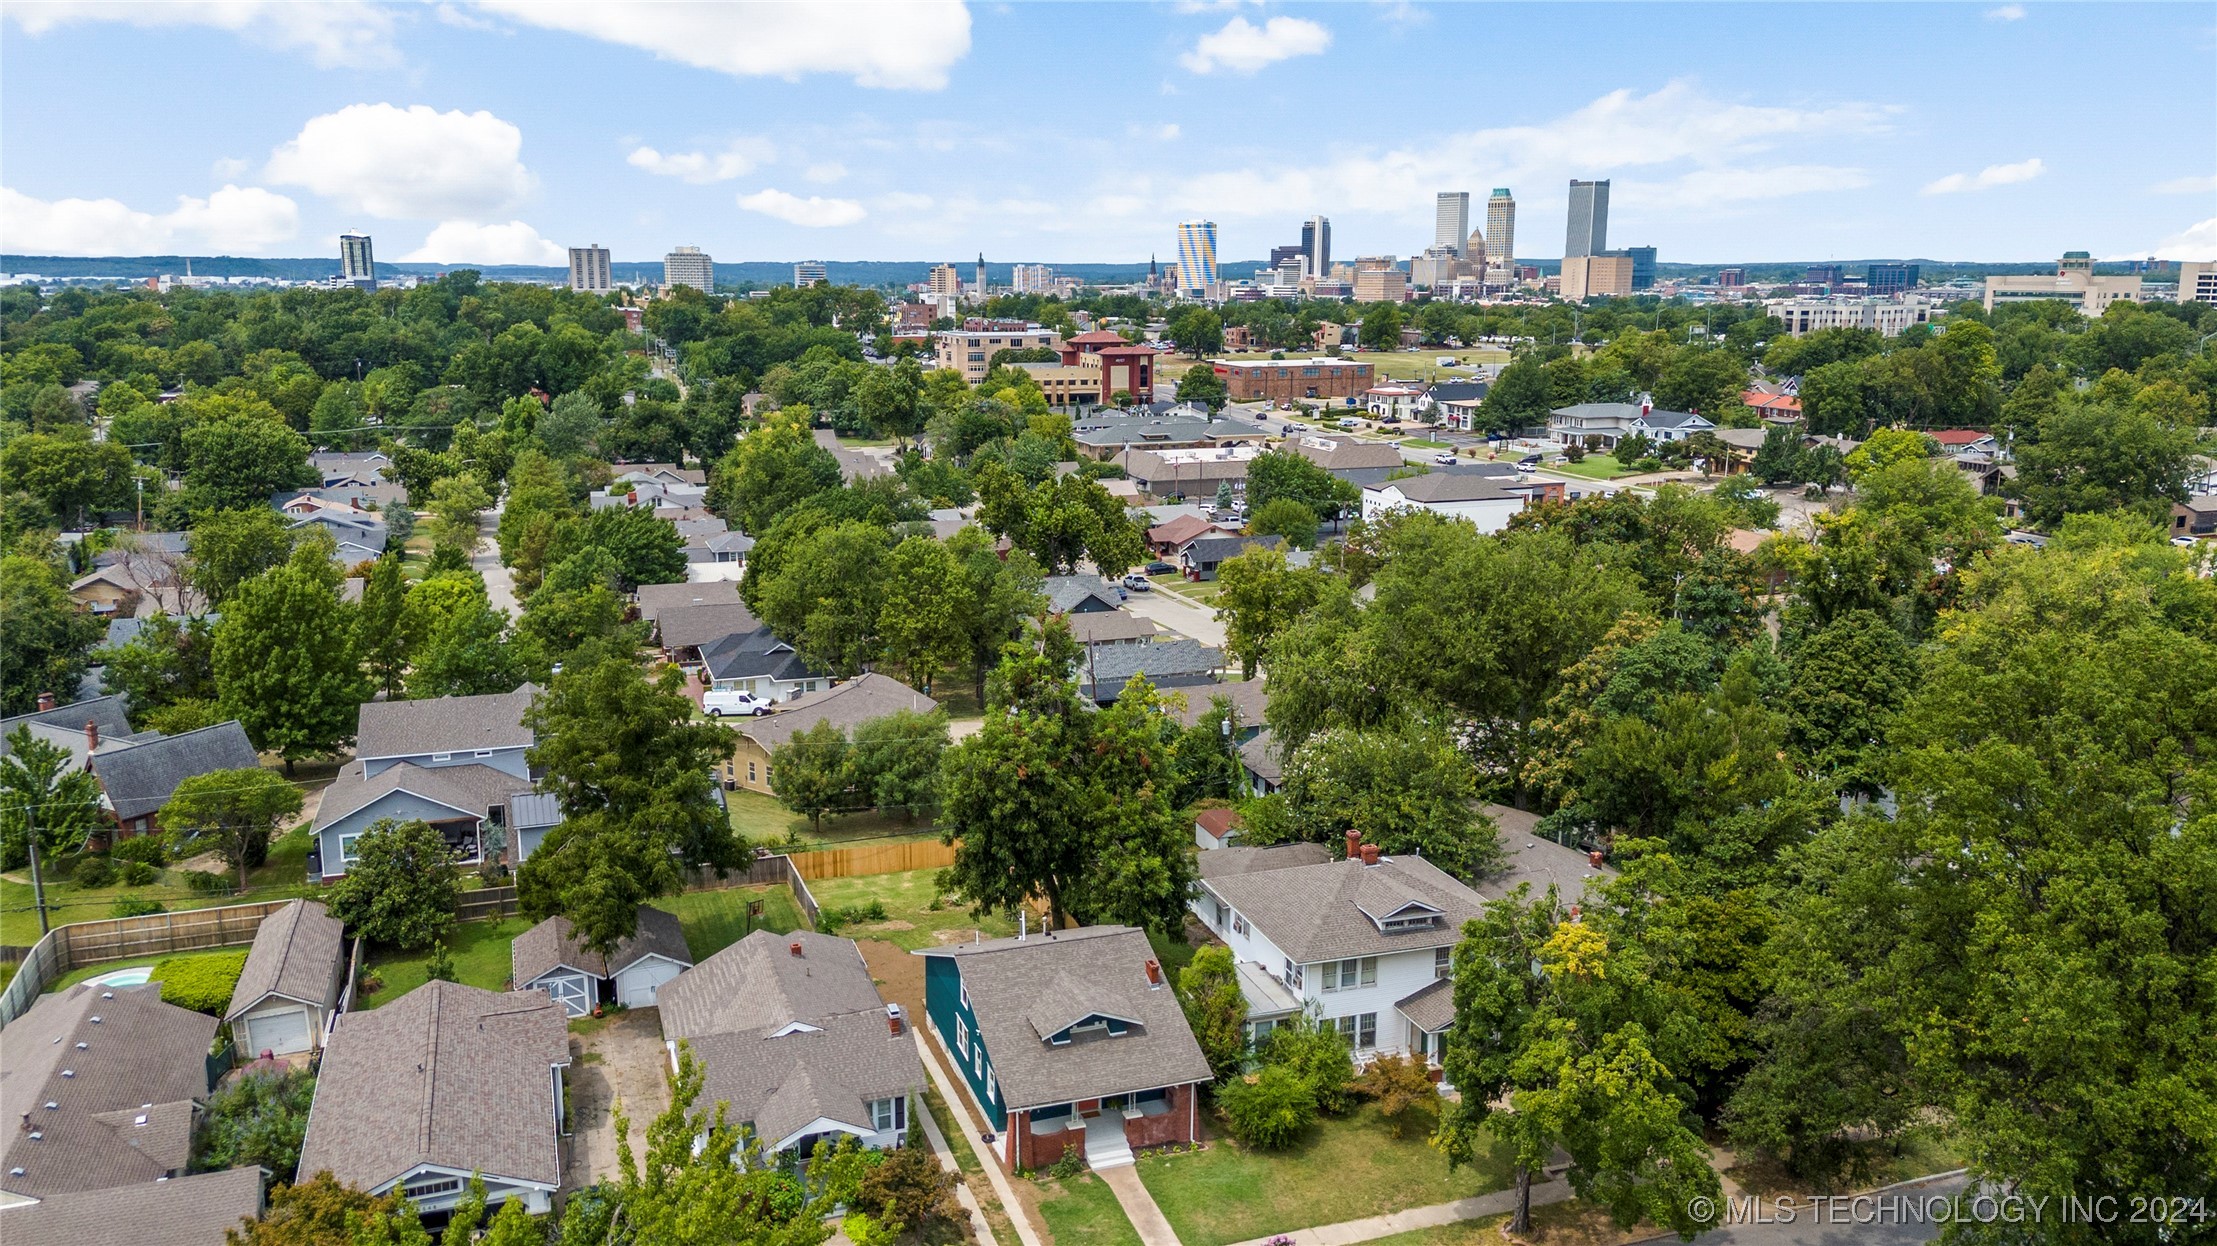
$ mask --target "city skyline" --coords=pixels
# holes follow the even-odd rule
[[[12,155],[0,201],[7,250],[35,254],[321,255],[342,228],[380,232],[397,260],[562,265],[568,247],[599,238],[620,258],[653,258],[682,236],[730,258],[908,259],[976,248],[1055,263],[1121,262],[1145,256],[1182,219],[1218,220],[1222,255],[1259,258],[1282,239],[1282,217],[1331,216],[1349,253],[1420,253],[1440,186],[1515,186],[1526,218],[1559,220],[1569,177],[1611,178],[1617,227],[1691,263],[1769,256],[2032,261],[2077,246],[2109,259],[2217,249],[2217,110],[2182,105],[2178,74],[2130,75],[2087,104],[2009,84],[2083,70],[2084,48],[2127,38],[2193,58],[2217,48],[2205,9],[2156,5],[1999,11],[1937,6],[1799,6],[1760,13],[1656,5],[1616,9],[1601,38],[1585,32],[1579,76],[1506,57],[1484,108],[1402,120],[1385,136],[1330,132],[1290,163],[1255,136],[1308,104],[1321,74],[1413,48],[1538,48],[1571,36],[1580,14],[1530,5],[1401,7],[1376,22],[1354,9],[1319,7],[1261,23],[1197,7],[900,5],[868,24],[794,7],[746,27],[710,6],[622,14],[583,4],[553,14],[498,0],[427,9],[371,3],[346,6],[20,6],[0,47],[0,137]],[[1074,46],[1141,68],[1151,87],[1127,120],[1073,137],[988,67],[1058,58]],[[1854,77],[1746,87],[1702,67],[1766,55],[1783,41],[1862,67]],[[163,108],[141,109],[123,92],[95,93],[69,130],[42,124],[39,101],[70,97],[88,64],[124,80],[165,80]],[[1070,177],[1048,149],[1106,169],[1138,150],[1180,165],[1180,176]],[[1958,68],[1939,76],[1892,53],[1928,43],[1949,47]],[[173,70],[219,62],[255,79],[252,92]],[[617,96],[549,87],[600,74],[625,81]],[[969,172],[993,166],[990,191]]]

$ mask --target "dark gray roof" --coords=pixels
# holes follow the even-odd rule
[[[103,644],[105,648],[116,648],[131,643],[145,626],[148,620],[136,618],[116,618],[109,621]]]
[[[1655,409],[1647,412],[1642,418],[1643,422],[1650,427],[1663,428],[1676,428],[1691,423],[1711,423],[1706,418],[1695,413]]]
[[[797,681],[824,674],[826,669],[809,665],[789,646],[766,627],[759,627],[744,633],[728,635],[702,649],[702,662],[712,680],[766,678],[782,681]]]
[[[570,1062],[566,1012],[542,992],[493,992],[435,979],[376,1009],[343,1013],[323,1057],[298,1171],[305,1176],[329,1169],[339,1181],[372,1192],[426,1163],[552,1187],[560,1181],[559,1145],[550,1068]]]
[[[127,700],[121,693],[74,702],[49,710],[37,711],[0,720],[0,757],[9,753],[6,737],[20,727],[34,723],[69,730],[80,730],[89,722],[95,724],[103,740],[131,735],[132,730],[127,716]]]
[[[514,795],[531,789],[531,781],[479,763],[430,767],[403,762],[389,767],[373,777],[364,778],[361,761],[345,763],[323,795],[313,824],[318,831],[373,804],[377,800],[396,791],[405,791],[450,807],[464,814],[482,818],[495,806],[505,805]]]
[[[736,583],[731,581],[710,581],[712,582],[640,585],[635,593],[640,619],[650,622],[656,622],[665,611],[687,606],[714,605],[743,605]]]
[[[673,1039],[720,1033],[741,1033],[855,1012],[882,1011],[883,1002],[854,941],[800,930],[785,935],[759,929],[706,959],[657,991],[664,1036]]]
[[[1465,382],[1443,382],[1433,386],[1429,395],[1438,403],[1458,402],[1483,399],[1489,391],[1489,383],[1482,381]]]
[[[1419,857],[1385,857],[1375,867],[1347,860],[1213,876],[1205,884],[1291,959],[1304,963],[1450,945],[1460,940],[1463,922],[1481,915],[1484,897]],[[1388,934],[1378,924],[1403,910],[1436,912],[1441,918],[1432,925]]]
[[[389,529],[380,519],[365,523],[357,519],[328,512],[317,512],[296,519],[288,526],[295,528],[318,526],[330,532],[341,547],[354,546],[375,553],[382,553],[386,547]]]
[[[358,710],[357,757],[373,759],[528,746],[534,742],[533,732],[522,724],[523,715],[541,689],[528,681],[511,693],[365,703]]]
[[[1593,866],[1586,853],[1535,835],[1538,815],[1495,804],[1486,804],[1480,810],[1494,820],[1505,863],[1502,870],[1478,882],[1475,889],[1488,899],[1505,897],[1520,884],[1529,883],[1535,896],[1554,885],[1565,902],[1577,902],[1589,885],[1615,877],[1616,871],[1607,865]]]
[[[1198,858],[1199,873],[1204,880],[1228,877],[1235,875],[1327,863],[1332,859],[1324,845],[1308,842],[1298,842],[1267,847],[1235,846],[1213,849],[1201,853]]]
[[[937,708],[936,702],[897,680],[872,671],[831,688],[793,698],[769,715],[744,719],[739,730],[766,750],[773,750],[799,732],[829,720],[848,732],[861,724],[905,710],[925,715]]]
[[[1119,601],[1114,592],[1101,577],[1094,575],[1062,575],[1045,577],[1042,585],[1052,613],[1065,614],[1075,611],[1119,609]]]
[[[1412,501],[1427,502],[1450,502],[1510,499],[1529,499],[1536,487],[1500,477],[1446,472],[1437,472],[1418,476],[1382,481],[1365,489],[1380,491],[1390,488],[1398,489],[1402,496]]]
[[[52,1195],[39,1202],[0,1212],[9,1246],[138,1246],[157,1239],[168,1246],[225,1246],[226,1232],[262,1214],[264,1170],[246,1167],[84,1192]]]
[[[1230,535],[1199,538],[1189,543],[1181,552],[1181,556],[1196,565],[1216,563],[1243,553],[1254,547],[1275,549],[1283,545],[1283,538],[1274,534],[1261,536]]]
[[[549,827],[560,825],[564,819],[556,796],[549,793],[525,792],[511,795],[508,799],[508,825],[512,828],[526,828]]]
[[[1224,664],[1222,652],[1191,639],[1182,638],[1141,644],[1091,646],[1080,660],[1078,672],[1082,692],[1096,701],[1119,694],[1134,675],[1144,675],[1157,686],[1173,680],[1188,685],[1208,678]]]
[[[1396,1007],[1409,1021],[1428,1033],[1437,1033],[1449,1027],[1454,1019],[1453,983],[1450,978],[1437,978],[1432,982],[1398,1001]]]
[[[186,532],[146,532],[131,534],[133,547],[128,549],[113,547],[102,551],[94,557],[94,566],[107,566],[126,561],[136,556],[151,555],[181,556],[188,552],[190,534]]]
[[[688,1040],[703,1066],[703,1101],[729,1104],[727,1120],[751,1123],[765,1147],[773,1147],[822,1118],[855,1127],[858,1133],[874,1132],[869,1101],[903,1096],[924,1082],[914,1038],[905,1027],[896,1035],[883,1006],[813,1020],[806,1029],[780,1025],[739,1032],[698,1035]]]
[[[1240,746],[1239,753],[1243,766],[1265,781],[1275,784],[1281,782],[1283,777],[1283,768],[1274,745],[1273,733],[1268,728]]]
[[[173,736],[159,737],[116,751],[101,751],[91,763],[117,818],[126,821],[153,813],[166,803],[180,782],[188,778],[216,771],[258,768],[260,759],[239,722],[233,720]]]
[[[1018,939],[1005,939],[922,950],[918,955],[951,957],[956,962],[1005,1103],[1009,1108],[1029,1108],[1210,1080],[1211,1073],[1167,978],[1152,986],[1146,969],[1154,954],[1143,932],[1125,926],[1094,926]],[[1125,1035],[1082,1035],[1059,1047],[1045,1037],[1089,1015],[1116,1017],[1135,1024]]]
[[[569,919],[559,915],[546,919],[515,938],[512,944],[512,982],[522,990],[550,971],[563,966],[607,979],[649,956],[659,955],[684,967],[694,964],[676,914],[642,905],[637,911],[637,930],[633,936],[619,943],[607,958],[582,946]]]
[[[710,536],[705,543],[705,548],[714,553],[724,553],[743,554],[751,551],[755,546],[756,542],[754,538],[746,533],[738,531],[726,531]]]
[[[1096,413],[1078,422],[1073,431],[1073,440],[1090,447],[1160,444],[1181,445],[1212,440],[1218,436],[1253,436],[1252,431],[1236,425],[1218,426],[1207,420],[1178,415],[1116,418]]]
[[[342,923],[330,916],[321,901],[296,900],[262,920],[224,1019],[229,1022],[273,994],[328,1010],[335,1006],[343,984],[346,950]]]
[[[657,628],[661,644],[665,649],[704,648],[738,637],[743,637],[762,629],[762,623],[743,602],[722,602],[697,605],[688,604],[666,607],[658,615]]]
[[[195,1101],[208,1092],[206,1058],[217,1026],[216,1018],[161,1002],[159,984],[113,988],[86,983],[40,998],[5,1030],[7,1059],[0,1067],[0,1118],[8,1122],[0,1190],[31,1197],[146,1182],[186,1170]]]

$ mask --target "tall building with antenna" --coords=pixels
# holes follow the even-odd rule
[[[988,288],[986,260],[981,251],[977,258],[975,273],[974,298],[982,302],[988,295]]]

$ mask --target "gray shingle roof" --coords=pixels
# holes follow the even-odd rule
[[[20,727],[34,723],[71,730],[81,730],[88,721],[94,723],[103,739],[127,736],[132,730],[128,720],[126,699],[121,693],[79,701],[52,709],[0,719],[0,757],[9,755],[6,737]]]
[[[1328,863],[1331,859],[1328,849],[1311,841],[1264,847],[1236,846],[1209,850],[1200,854],[1197,861],[1200,875],[1205,881],[1242,874]]]
[[[1197,566],[1220,562],[1258,547],[1276,549],[1284,544],[1282,537],[1276,535],[1254,536],[1235,534],[1222,536],[1200,538],[1189,543],[1181,552],[1181,557]]]
[[[1264,681],[1260,676],[1251,680],[1228,682],[1204,688],[1184,689],[1185,709],[1173,709],[1172,714],[1183,726],[1192,727],[1211,711],[1213,699],[1221,697],[1231,702],[1238,722],[1242,727],[1263,724],[1267,704],[1267,695]]]
[[[784,935],[758,930],[703,961],[657,991],[664,1035],[672,1039],[719,1033],[740,1033],[853,1012],[882,1011],[883,1002],[854,941],[803,931]],[[790,953],[793,943],[801,946],[801,956]]]
[[[369,759],[507,747],[526,747],[533,743],[533,733],[522,724],[522,717],[541,689],[527,682],[511,693],[365,703],[358,710],[357,757]]]
[[[1297,454],[1329,472],[1367,468],[1395,468],[1403,465],[1404,460],[1398,447],[1387,443],[1362,441],[1352,438],[1331,438],[1301,437],[1294,442],[1293,449]]]
[[[871,1101],[902,1096],[923,1083],[923,1075],[913,1036],[905,1029],[894,1035],[883,1007],[815,1019],[814,1029],[778,1034],[782,1026],[697,1036],[688,1040],[703,1065],[704,1101],[729,1103],[728,1120],[752,1123],[764,1146],[774,1146],[819,1119],[828,1118],[869,1133],[874,1126],[866,1105]]]
[[[702,662],[712,680],[720,680],[768,677],[780,681],[797,681],[824,674],[826,669],[811,666],[768,628],[758,626],[749,631],[726,636],[701,648]],[[663,623],[667,631],[668,616]]]
[[[1429,502],[1452,502],[1495,499],[1528,498],[1534,493],[1535,486],[1501,478],[1464,473],[1435,472],[1420,476],[1380,482],[1366,488],[1381,492],[1389,488],[1398,489],[1402,496],[1412,501]]]
[[[151,739],[114,752],[104,751],[95,756],[92,767],[118,819],[126,821],[156,812],[184,779],[221,770],[258,768],[260,759],[241,726],[235,719],[193,731]]]
[[[1120,603],[1114,592],[1101,577],[1082,575],[1045,576],[1043,584],[1050,612],[1060,614],[1084,610],[1101,611],[1118,609]]]
[[[558,967],[567,966],[600,978],[610,978],[649,955],[660,955],[684,967],[694,964],[676,915],[650,906],[640,906],[637,912],[637,930],[632,937],[619,943],[607,958],[582,946],[569,919],[559,915],[546,919],[520,935],[512,943],[512,980],[519,990]]]
[[[386,795],[403,790],[446,805],[462,813],[482,818],[495,806],[505,805],[514,795],[531,790],[531,781],[482,764],[428,767],[402,762],[364,779],[362,763],[356,760],[342,766],[332,784],[324,792],[313,827],[318,831],[364,809]]]
[[[139,1246],[158,1239],[169,1246],[224,1246],[226,1231],[260,1215],[263,1207],[263,1171],[249,1166],[94,1191],[50,1196],[39,1203],[12,1208],[0,1213],[10,1246]]]
[[[860,724],[906,710],[925,715],[937,708],[936,702],[897,680],[872,671],[823,691],[804,694],[787,702],[773,714],[743,720],[739,730],[766,750],[773,750],[799,732],[829,720],[848,732]]]
[[[1303,963],[1452,945],[1460,939],[1462,923],[1481,914],[1484,897],[1419,857],[1387,857],[1374,867],[1346,860],[1209,877],[1205,884],[1290,958]],[[1430,926],[1388,934],[1377,923],[1412,906],[1437,911],[1442,917]]]
[[[265,918],[257,933],[224,1019],[229,1022],[273,994],[328,1009],[335,1006],[342,987],[346,953],[342,923],[330,916],[321,901],[296,900]]]
[[[696,605],[688,604],[664,608],[657,618],[657,630],[664,649],[706,648],[737,637],[743,637],[763,629],[760,621],[742,601]]]
[[[742,605],[737,584],[731,581],[710,581],[712,582],[641,585],[636,591],[639,618],[649,622],[657,621],[664,612],[678,607],[700,605]]]
[[[1096,646],[1089,648],[1080,660],[1077,674],[1084,694],[1097,700],[1118,695],[1133,675],[1143,675],[1158,685],[1172,679],[1187,683],[1207,677],[1224,665],[1222,652],[1191,639],[1181,638],[1144,644]]]
[[[1449,1027],[1454,1019],[1453,985],[1451,979],[1439,978],[1398,1001],[1395,1008],[1426,1033],[1436,1033]]]
[[[1277,754],[1273,733],[1268,728],[1241,745],[1238,750],[1243,766],[1264,781],[1275,784],[1283,781],[1283,766]]]
[[[185,1169],[189,1157],[192,1103],[208,1092],[205,1060],[216,1029],[216,1018],[161,1002],[158,985],[107,988],[87,983],[41,998],[5,1030],[7,1059],[0,1067],[0,1116],[8,1123],[0,1190],[32,1197],[145,1182]]]
[[[1030,937],[926,949],[916,954],[955,959],[1004,1101],[1009,1108],[1029,1108],[1210,1080],[1210,1070],[1168,982],[1151,989],[1145,966],[1154,956],[1143,932],[1124,926],[1093,926]],[[1076,1010],[1137,1022],[1125,1035],[1080,1036],[1063,1046],[1049,1045],[1039,1029]]]
[[[1592,866],[1586,853],[1533,834],[1540,819],[1535,814],[1489,803],[1480,810],[1494,820],[1498,830],[1506,866],[1501,871],[1478,882],[1475,890],[1489,899],[1503,898],[1521,884],[1530,883],[1535,896],[1553,885],[1566,902],[1576,902],[1589,885],[1615,876],[1616,870],[1606,865]]]
[[[323,1059],[298,1171],[304,1176],[328,1169],[341,1181],[372,1192],[426,1163],[555,1187],[561,1176],[550,1068],[570,1062],[565,1011],[542,992],[498,993],[436,979],[376,1009],[343,1014]]]
[[[1105,611],[1092,611],[1068,615],[1065,620],[1075,641],[1081,645],[1106,644],[1154,638],[1159,630],[1153,621],[1121,609]]]

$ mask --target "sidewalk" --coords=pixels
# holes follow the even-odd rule
[[[1137,1174],[1136,1166],[1127,1164],[1093,1171],[1113,1192],[1144,1246],[1181,1246],[1180,1240]]]
[[[1023,1246],[1045,1246],[1029,1220],[1024,1206],[1019,1200],[996,1156],[981,1148],[975,1140],[984,1129],[972,1114],[959,1089],[945,1070],[919,1026],[911,1028],[927,1074],[964,1131],[966,1142],[977,1156]],[[990,1242],[992,1237],[988,1233],[984,1240]]]
[[[946,1139],[941,1132],[933,1115],[919,1106],[916,1115],[920,1116],[929,1143],[943,1170],[958,1177],[955,1191],[958,1201],[966,1210],[970,1218],[974,1239],[979,1246],[991,1246],[995,1241],[991,1228],[976,1197],[962,1177],[960,1167]]]
[[[1296,1230],[1233,1245],[1238,1246],[1263,1246],[1276,1237],[1286,1237],[1298,1246],[1348,1246],[1415,1230],[1441,1226],[1460,1221],[1510,1213],[1516,1205],[1516,1191],[1512,1188],[1443,1204],[1421,1207],[1353,1221]],[[1559,1179],[1532,1185],[1530,1203],[1535,1208],[1565,1201],[1573,1196],[1566,1180]]]

